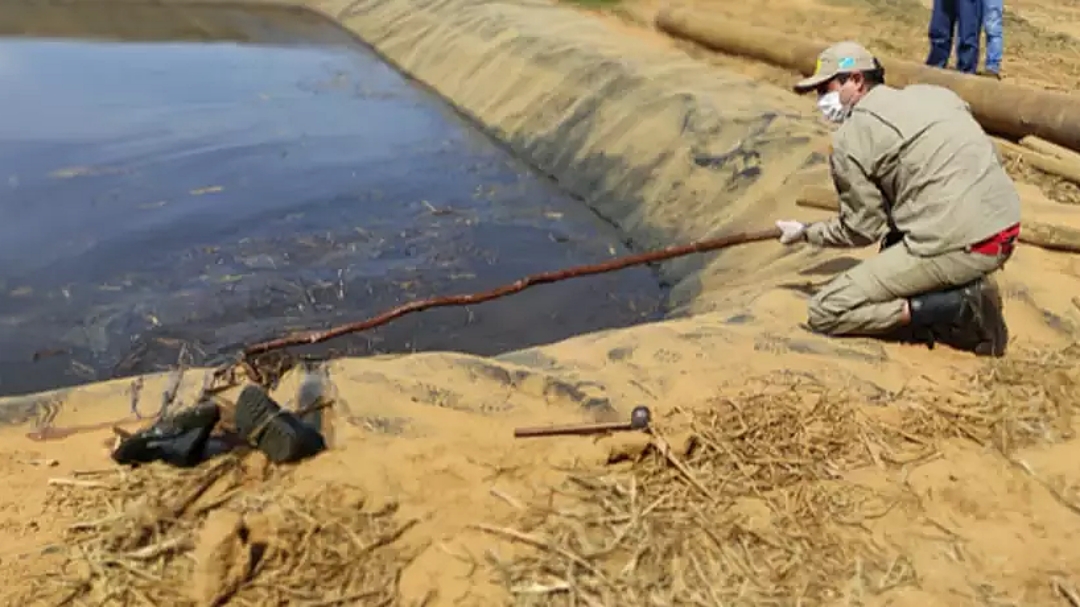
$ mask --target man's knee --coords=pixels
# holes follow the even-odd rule
[[[828,285],[817,293],[809,300],[807,310],[807,325],[813,332],[826,335],[832,335],[836,334],[840,326],[843,315],[852,309],[852,305],[844,305],[843,290],[832,288]]]

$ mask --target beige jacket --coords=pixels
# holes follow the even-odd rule
[[[834,134],[830,168],[840,201],[840,213],[831,220],[809,225],[806,238],[813,245],[839,247],[861,247],[879,240],[892,227],[903,233],[906,246],[914,255],[931,256],[967,247],[1020,222],[1020,200],[1017,190],[1002,165],[993,142],[974,119],[967,104],[952,91],[933,85],[914,85],[898,89],[879,84],[857,103],[849,117]]]

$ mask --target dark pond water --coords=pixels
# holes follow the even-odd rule
[[[4,3],[0,40],[0,319],[0,394],[12,394],[155,370],[176,363],[182,351],[192,364],[215,364],[242,345],[297,329],[318,328],[365,317],[412,299],[491,288],[528,274],[627,254],[615,229],[479,133],[430,92],[417,87],[333,25],[303,11],[216,6],[183,9],[130,3]],[[663,295],[650,269],[641,268],[535,288],[509,298],[471,307],[437,310],[407,317],[372,332],[328,344],[335,352],[356,354],[441,349],[491,354],[654,318]]]

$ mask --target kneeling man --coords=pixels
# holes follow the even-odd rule
[[[900,89],[885,85],[882,64],[863,47],[851,41],[836,44],[819,55],[815,74],[794,86],[801,93],[815,91],[823,117],[839,126],[833,134],[830,167],[840,203],[839,215],[827,221],[810,224],[789,220],[777,221],[783,244],[804,242],[823,247],[865,247],[885,237],[880,253],[837,277],[816,293],[809,303],[808,324],[813,331],[829,335],[884,335],[913,337],[933,343],[934,338],[990,356],[1003,356],[1008,338],[1001,308],[1001,298],[988,275],[1002,267],[1011,256],[1020,228],[1020,199],[1014,184],[1005,171],[993,143],[973,117],[967,104],[949,89],[930,85],[913,85]]]

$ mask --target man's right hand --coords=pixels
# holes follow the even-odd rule
[[[776,227],[781,230],[781,234],[779,240],[781,244],[787,245],[806,240],[806,224],[797,221],[789,220],[780,220],[776,222]]]

